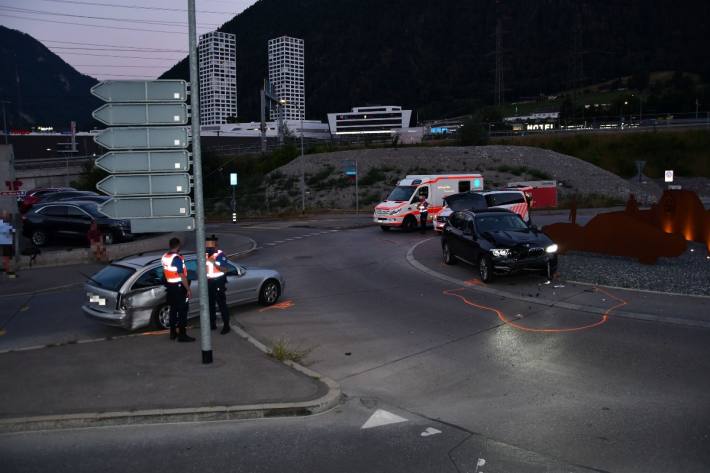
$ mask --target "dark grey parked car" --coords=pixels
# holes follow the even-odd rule
[[[166,293],[161,262],[161,255],[155,255],[131,257],[112,263],[93,275],[85,285],[87,299],[82,309],[86,316],[107,325],[121,327],[130,330],[135,330],[152,325],[156,328],[167,328],[169,324],[169,308],[166,303]],[[257,302],[267,306],[276,303],[285,290],[285,280],[276,270],[246,267],[230,261],[227,277],[227,305],[243,304]],[[190,302],[189,318],[199,316],[200,301],[198,291],[196,254],[184,255],[194,298]]]

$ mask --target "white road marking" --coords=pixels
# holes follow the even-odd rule
[[[426,437],[442,433],[441,431],[432,427],[429,427],[419,435],[421,435],[421,437]]]
[[[361,429],[367,429],[391,424],[405,422],[409,420],[399,416],[390,412],[378,408],[362,426]]]

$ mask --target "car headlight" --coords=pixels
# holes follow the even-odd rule
[[[547,253],[554,253],[558,251],[558,246],[557,244],[554,244],[547,246],[546,249],[545,249]]]
[[[494,257],[506,257],[510,256],[512,250],[508,249],[491,249],[490,251]]]

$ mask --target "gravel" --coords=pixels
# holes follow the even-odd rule
[[[684,294],[701,295],[710,295],[710,259],[704,245],[689,242],[687,252],[676,258],[659,258],[656,265],[644,265],[630,258],[600,255],[580,252],[571,252],[560,256],[558,269],[562,278],[567,280],[627,288],[651,290]]]
[[[520,146],[493,145],[472,147],[414,147],[366,149],[307,155],[303,164],[307,179],[330,166],[334,169],[331,179],[342,175],[343,163],[347,160],[357,160],[360,176],[365,176],[371,168],[386,169],[386,179],[369,186],[361,186],[360,194],[375,203],[392,188],[392,184],[408,174],[424,174],[481,172],[486,180],[486,187],[505,185],[508,181],[539,180],[527,173],[515,175],[507,171],[505,167],[523,167],[540,171],[563,185],[559,189],[561,196],[574,193],[603,195],[625,201],[630,193],[634,193],[640,203],[656,202],[661,190],[656,186],[644,187],[575,157],[539,148]],[[318,189],[307,188],[309,204],[337,208],[349,208],[353,202],[353,187],[349,186]],[[297,193],[295,178],[300,177],[301,162],[297,159],[273,172],[283,177],[272,183],[274,195],[294,199]],[[288,177],[292,177],[290,184],[285,186]]]

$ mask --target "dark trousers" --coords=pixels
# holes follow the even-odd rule
[[[218,305],[224,326],[229,326],[229,313],[226,301],[226,276],[208,279],[209,307],[211,325],[216,324],[216,310]]]
[[[425,213],[420,213],[420,229],[423,233],[426,229],[428,217],[428,212],[423,212]]]
[[[186,327],[188,310],[187,291],[180,282],[175,284],[168,284],[166,288],[167,290],[167,302],[170,307],[169,318],[170,329],[175,330],[176,326],[183,329]]]

